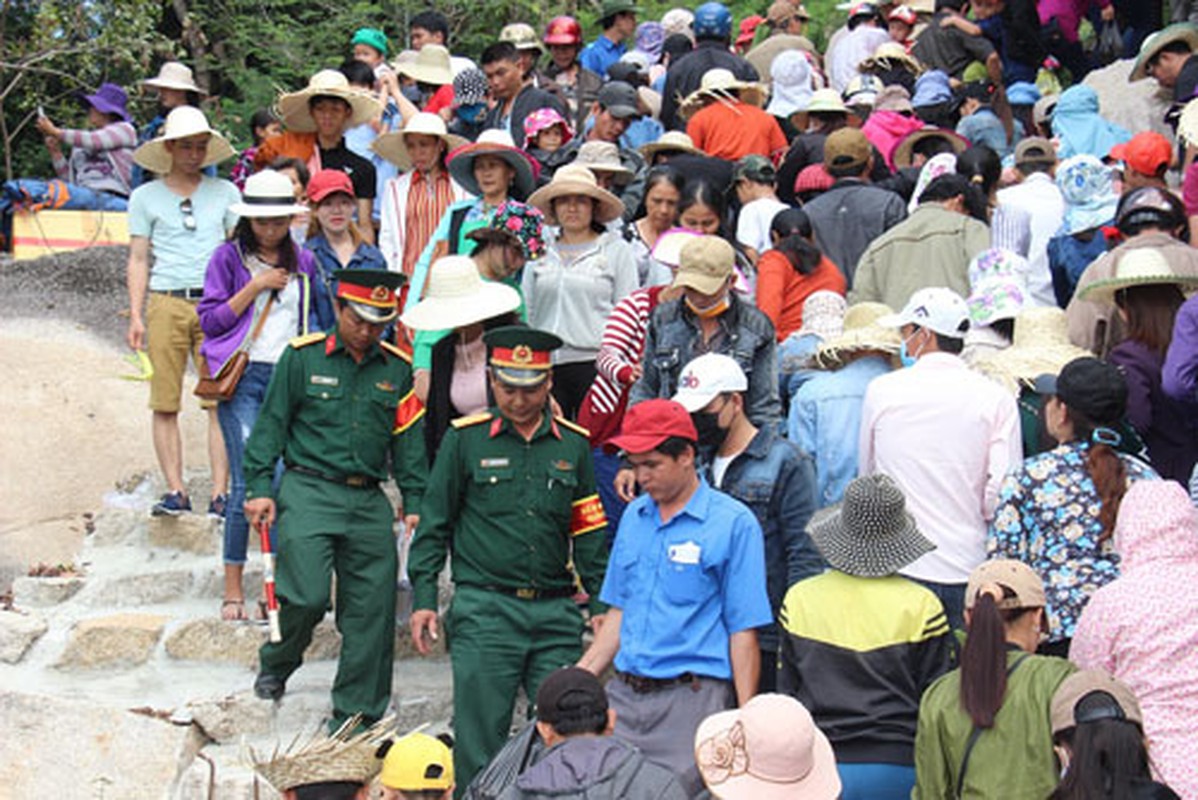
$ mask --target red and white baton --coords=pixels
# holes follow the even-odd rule
[[[275,579],[275,558],[271,548],[269,526],[264,522],[260,521],[257,525],[260,537],[260,543],[263,560],[263,579],[269,629],[269,641],[273,643],[280,643],[282,639],[279,616],[279,607],[276,594]]]

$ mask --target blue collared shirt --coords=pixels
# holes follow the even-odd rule
[[[616,43],[601,33],[595,41],[586,46],[579,55],[579,65],[605,78],[609,67],[617,61],[625,54],[627,47],[622,43]]]
[[[868,357],[856,360],[834,372],[818,373],[799,388],[791,402],[787,425],[787,435],[789,439],[814,457],[816,470],[816,508],[822,508],[839,503],[848,484],[858,473],[859,430],[861,426],[863,401],[866,388],[873,379],[890,371],[889,363],[881,357]]]
[[[361,242],[353,254],[348,264],[343,266],[324,235],[320,234],[305,241],[304,247],[313,253],[317,264],[317,280],[313,281],[313,289],[314,305],[321,330],[326,330],[332,327],[336,322],[333,312],[333,300],[335,293],[333,274],[338,269],[365,269],[386,270],[387,266],[381,251],[369,243]]]
[[[768,624],[773,620],[767,593],[762,529],[751,511],[735,499],[711,489],[703,479],[684,508],[663,525],[657,503],[645,494],[630,503],[622,518],[600,597],[602,601],[623,611],[619,651],[615,658],[616,669],[643,677],[670,678],[689,673],[726,680],[732,677],[729,643],[730,634]]]

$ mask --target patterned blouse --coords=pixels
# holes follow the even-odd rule
[[[988,558],[1014,558],[1029,564],[1043,579],[1048,600],[1049,640],[1054,642],[1072,638],[1079,615],[1092,593],[1119,576],[1119,556],[1114,550],[1111,537],[1099,545],[1101,501],[1086,466],[1089,442],[1071,442],[1023,461],[1022,466],[1012,471],[1001,485],[999,501],[987,539]],[[1141,460],[1119,453],[1126,466],[1128,481],[1159,479],[1156,473]]]

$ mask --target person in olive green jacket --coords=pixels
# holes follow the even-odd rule
[[[968,633],[957,669],[944,675],[923,693],[915,743],[916,784],[911,796],[913,800],[955,800],[959,798],[990,798],[1006,800],[1042,800],[1055,789],[1059,777],[1053,751],[1051,705],[1054,692],[1077,667],[1062,658],[1034,654],[1042,635],[1046,630],[1046,593],[1039,577],[1027,564],[1012,560],[991,560],[974,569],[967,586],[964,610]]]
[[[551,352],[563,343],[556,335],[518,325],[492,329],[484,338],[489,350],[490,384],[496,405],[487,412],[454,420],[441,443],[423,505],[422,523],[412,543],[409,568],[414,594],[411,631],[417,650],[426,654],[437,635],[438,576],[450,551],[455,592],[446,620],[453,670],[454,761],[459,795],[508,738],[515,697],[520,687],[533,698],[541,681],[556,668],[575,663],[581,655],[583,619],[572,598],[576,591],[570,556],[588,594],[593,628],[598,628],[605,608],[597,599],[607,566],[606,521],[596,490],[587,431],[549,413],[547,404],[551,386]]]
[[[281,642],[263,644],[254,692],[262,699],[279,700],[289,677],[299,666],[314,629],[329,607],[330,570],[337,575],[336,620],[343,639],[333,691],[332,731],[357,714],[366,725],[384,716],[391,698],[397,557],[392,528],[395,513],[379,485],[388,477],[388,457],[403,498],[403,512],[409,529],[417,524],[427,477],[422,421],[424,410],[412,391],[412,373],[407,355],[379,338],[398,313],[396,290],[403,280],[402,274],[376,270],[341,270],[336,273],[339,316],[335,330],[294,339],[278,361],[245,452],[246,516],[252,525],[278,523],[277,593],[280,601]],[[286,465],[277,493],[272,493],[272,478],[280,456]]]

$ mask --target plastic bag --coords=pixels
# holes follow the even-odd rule
[[[510,739],[486,767],[472,780],[463,796],[463,800],[495,800],[523,772],[538,761],[547,749],[536,731],[535,723],[530,722],[518,733]]]
[[[1122,34],[1115,19],[1103,22],[1099,35],[1094,57],[1097,64],[1102,67],[1122,58],[1123,48]]]

